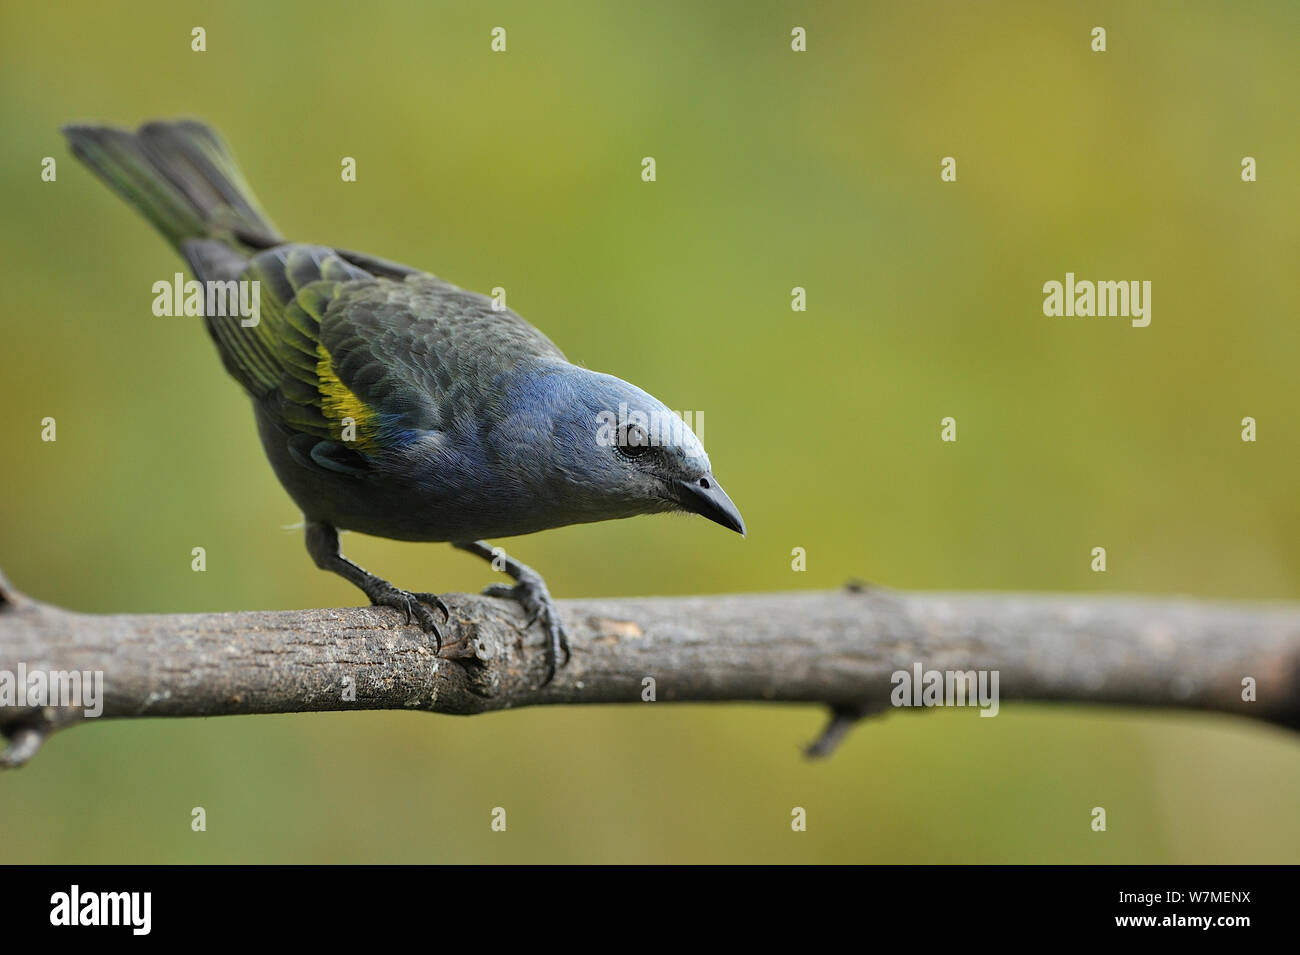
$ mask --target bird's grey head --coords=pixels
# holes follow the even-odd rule
[[[526,469],[533,494],[568,513],[574,523],[674,510],[695,512],[743,535],[746,528],[738,510],[712,474],[710,460],[694,431],[660,401],[626,381],[559,361],[541,363],[514,382],[507,397],[508,417],[496,428],[499,449],[512,448],[514,470]]]

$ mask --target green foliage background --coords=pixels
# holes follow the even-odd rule
[[[37,598],[88,611],[197,611],[355,604],[356,591],[311,566],[290,503],[262,458],[247,405],[193,320],[152,317],[150,285],[181,267],[159,238],[64,151],[59,124],[198,115],[226,135],[264,205],[286,234],[408,261],[480,292],[505,285],[510,303],[582,363],[633,380],[678,409],[702,410],[713,464],[752,529],[745,542],[700,519],[641,518],[505,542],[565,596],[836,588],[852,575],[899,588],[1179,593],[1227,599],[1300,599],[1300,499],[1297,495],[1297,79],[1295,3],[688,3],[150,3],[4,4],[0,16],[1,269],[0,567]],[[830,763],[806,764],[797,753],[824,720],[815,708],[638,706],[524,711],[464,719],[397,712],[101,723],[61,735],[25,770],[0,776],[0,861],[775,861],[1294,862],[1300,859],[1300,745],[1293,735],[1227,718],[1010,704],[992,721],[967,711],[893,715],[860,728]],[[474,591],[494,576],[480,562],[441,545],[407,545],[349,535],[348,554],[406,587]],[[1041,284],[1071,270],[1081,278],[1153,280],[1153,323],[1043,317]],[[942,416],[959,419],[958,444],[938,442]],[[489,30],[507,27],[509,53],[489,54]],[[939,182],[939,158],[958,157],[958,183]],[[1089,549],[1108,547],[1109,572],[1089,572]],[[340,157],[358,158],[359,182],[340,182]],[[1259,183],[1240,182],[1242,156],[1259,159]],[[508,833],[489,832],[491,807],[508,808]],[[1107,807],[1109,832],[1090,832],[1089,810]],[[808,28],[808,53],[789,51],[794,24]],[[57,183],[40,182],[41,157],[58,157]],[[806,315],[788,307],[794,285],[810,290]],[[1258,444],[1239,440],[1244,415],[1259,420]],[[1088,49],[1094,25],[1110,31],[1105,55]],[[789,831],[794,805],[809,810],[809,832]],[[189,831],[192,806],[207,808],[208,832]],[[38,440],[45,415],[58,419],[58,443]],[[208,53],[189,51],[194,25],[207,28]],[[208,572],[190,572],[194,545],[208,548]],[[657,157],[658,182],[640,182],[644,155]],[[793,546],[807,548],[808,572],[791,573]]]

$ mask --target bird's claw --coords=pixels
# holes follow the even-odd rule
[[[540,621],[547,636],[546,658],[547,670],[541,686],[551,682],[558,668],[567,664],[572,659],[567,636],[556,607],[543,580],[535,574],[522,576],[514,586],[498,583],[491,584],[483,589],[484,595],[514,600],[519,603],[527,615],[524,631],[530,628]],[[562,651],[564,659],[562,663],[558,661]]]
[[[449,622],[450,618],[450,611],[447,605],[438,594],[423,592],[412,592],[412,596],[422,603],[430,605],[441,612],[444,618],[444,622]]]
[[[444,601],[436,594],[409,592],[390,586],[368,594],[373,605],[391,607],[404,613],[407,625],[414,619],[418,623],[423,631],[432,635],[435,641],[436,652],[440,652],[442,647],[442,635],[433,615],[426,605],[430,605],[442,612],[445,620],[449,620],[449,611]]]

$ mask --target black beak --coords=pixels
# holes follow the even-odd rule
[[[744,536],[746,532],[743,520],[737,508],[711,474],[694,480],[677,482],[678,499],[683,508],[707,518]]]

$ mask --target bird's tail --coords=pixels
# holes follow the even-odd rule
[[[181,253],[183,242],[195,239],[216,239],[240,254],[274,245],[283,241],[261,210],[224,143],[209,127],[194,120],[146,123],[135,133],[107,126],[69,124],[62,128],[72,152],[136,209]]]

